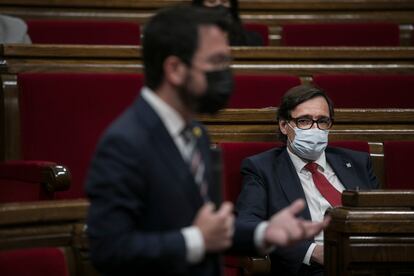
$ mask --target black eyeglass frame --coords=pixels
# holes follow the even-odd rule
[[[323,117],[316,120],[311,119],[313,118],[305,117],[299,117],[295,118],[291,117],[288,121],[293,121],[298,128],[303,130],[307,130],[312,128],[315,123],[317,124],[318,129],[323,130],[328,130],[332,127],[333,123],[334,122],[332,118],[327,117]],[[312,121],[312,124],[308,127],[301,127],[298,122],[300,119]],[[329,126],[326,128],[321,128],[319,124],[322,123],[321,120],[329,120]]]

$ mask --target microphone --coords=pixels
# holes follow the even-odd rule
[[[210,183],[208,193],[211,201],[215,204],[216,208],[220,208],[222,201],[222,188],[223,190],[222,183],[222,152],[220,147],[216,145],[212,145],[210,148],[211,164],[212,183]]]

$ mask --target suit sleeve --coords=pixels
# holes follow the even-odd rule
[[[273,214],[269,213],[268,209],[269,201],[275,200],[269,192],[269,188],[268,186],[273,184],[267,182],[264,176],[265,173],[256,166],[255,162],[250,159],[244,159],[241,170],[243,178],[243,185],[242,190],[237,202],[237,207],[236,207],[238,218],[241,222],[250,223],[257,223],[269,219]],[[312,242],[312,240],[308,240],[299,243],[294,246],[286,247],[278,247],[271,253],[272,259],[272,266],[279,266],[281,265],[292,273],[297,273],[303,265],[303,260],[308,249]],[[282,209],[281,207],[278,211]]]
[[[87,184],[87,193],[91,202],[87,224],[91,250],[91,258],[97,269],[108,273],[122,275],[124,270],[133,271],[137,274],[141,271],[152,271],[160,274],[164,271],[170,273],[182,273],[187,268],[185,242],[180,230],[174,231],[144,231],[144,220],[148,179],[146,179],[144,158],[139,155],[141,151],[137,150],[124,139],[106,137],[100,145],[91,166]]]

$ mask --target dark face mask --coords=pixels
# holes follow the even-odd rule
[[[205,94],[199,99],[200,103],[198,112],[203,113],[213,114],[219,111],[220,109],[225,108],[233,91],[234,85],[233,77],[232,73],[230,69],[222,69],[224,70],[219,70],[207,72],[205,74],[207,81],[207,90]]]
[[[207,84],[207,88],[205,92],[202,96],[196,96],[189,90],[188,86],[188,82],[184,85],[180,94],[183,100],[194,112],[201,113],[214,114],[226,106],[231,95],[234,87],[233,75],[232,74],[231,69],[222,69],[224,70],[219,70],[204,72],[206,78]]]

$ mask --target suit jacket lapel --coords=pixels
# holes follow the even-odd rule
[[[361,183],[359,178],[356,173],[354,164],[349,160],[329,151],[329,147],[325,152],[327,161],[330,165],[341,182],[346,189],[350,190],[357,189],[357,187],[364,187],[363,183]]]
[[[136,105],[136,109],[140,118],[145,124],[152,138],[154,154],[158,155],[167,165],[176,177],[177,178],[171,179],[173,185],[182,186],[181,190],[187,195],[184,197],[191,201],[192,205],[197,209],[203,204],[203,200],[200,194],[200,192],[188,165],[183,158],[176,145],[173,139],[170,135],[159,117],[146,101],[140,98],[139,98]]]
[[[275,175],[276,181],[278,181],[284,192],[289,202],[291,203],[297,199],[301,198],[306,201],[306,199],[299,177],[289,156],[285,147],[282,152],[277,158],[275,164]],[[310,220],[311,218],[309,208],[306,207],[300,214],[300,216],[306,219]]]

